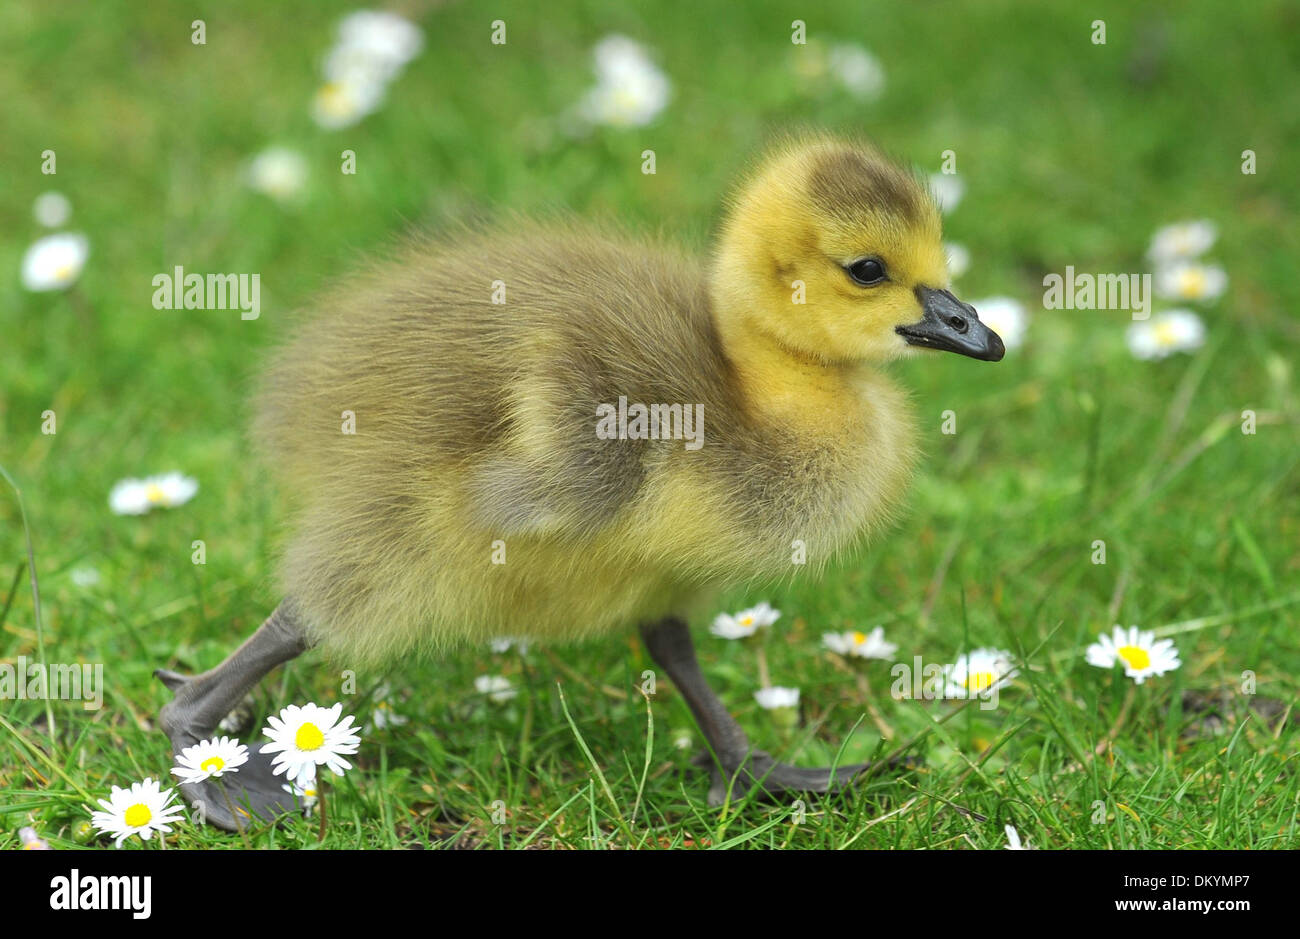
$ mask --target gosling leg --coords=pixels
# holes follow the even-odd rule
[[[670,618],[641,627],[642,638],[653,660],[665,670],[686,701],[713,754],[713,777],[708,798],[710,806],[722,805],[734,785],[737,794],[743,794],[756,787],[770,795],[798,792],[825,792],[846,784],[872,764],[863,763],[831,768],[800,768],[776,761],[764,751],[752,749],[746,735],[708,684],[699,666],[689,629],[683,619]]]
[[[259,629],[220,665],[200,675],[188,677],[161,668],[154,673],[176,696],[160,710],[159,724],[171,741],[173,752],[178,755],[185,748],[212,736],[219,723],[268,672],[310,648],[290,599],[285,600],[276,608]],[[248,762],[222,777],[180,787],[189,805],[197,802],[206,821],[228,831],[240,830],[254,817],[267,822],[296,808],[297,799],[282,788],[288,779],[272,772],[272,754],[263,754],[262,745],[245,742],[249,748]]]

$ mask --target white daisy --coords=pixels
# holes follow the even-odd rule
[[[310,816],[312,810],[318,801],[318,792],[314,764],[304,770],[301,778],[282,785],[282,790],[294,796],[298,801],[300,807],[306,815]]]
[[[478,693],[485,695],[492,701],[496,703],[503,703],[509,701],[517,696],[517,692],[506,677],[497,675],[481,675],[475,678],[475,688]]]
[[[502,637],[491,640],[490,645],[491,651],[496,654],[503,654],[510,651],[513,648],[517,650],[520,655],[526,654],[530,645],[530,641],[525,638],[505,637]]]
[[[72,569],[69,573],[69,578],[75,586],[85,589],[97,586],[101,581],[101,576],[99,571],[93,567],[88,565],[84,565]]]
[[[1180,667],[1178,652],[1172,640],[1166,639],[1156,640],[1154,631],[1140,631],[1133,625],[1127,630],[1116,624],[1111,635],[1101,634],[1096,642],[1086,649],[1086,659],[1088,663],[1101,668],[1112,668],[1118,661],[1123,663],[1126,676],[1141,684],[1152,675],[1158,676]]]
[[[898,649],[896,644],[885,641],[883,627],[877,626],[868,633],[857,631],[848,631],[841,633],[823,633],[823,643],[828,649],[841,655],[877,659],[890,659]]]
[[[800,699],[800,689],[776,686],[759,689],[754,696],[759,705],[765,709],[771,710],[797,707]]]
[[[1126,341],[1133,356],[1142,360],[1162,359],[1177,352],[1189,352],[1203,345],[1205,340],[1205,327],[1200,318],[1190,311],[1178,309],[1157,314],[1148,320],[1136,322],[1129,326],[1126,333]]]
[[[1032,846],[1026,842],[1022,844],[1020,837],[1014,826],[1008,824],[1004,826],[1004,829],[1008,842],[1004,849],[1009,850],[1033,850]]]
[[[322,61],[321,70],[326,84],[373,88],[381,97],[387,86],[400,72],[402,66],[391,59],[373,55],[365,46],[350,46],[340,44],[329,50]]]
[[[366,731],[372,726],[376,729],[382,729],[401,726],[409,722],[408,718],[396,712],[389,700],[392,695],[389,685],[382,685],[375,691],[372,715]]]
[[[301,195],[306,183],[308,172],[307,161],[300,152],[284,147],[271,147],[261,152],[249,162],[246,173],[247,182],[250,187],[279,201],[289,201]]]
[[[75,282],[83,269],[89,253],[89,242],[84,234],[66,232],[46,236],[39,239],[28,248],[22,260],[21,279],[23,285],[28,291],[39,292],[65,289]]]
[[[761,628],[769,626],[779,618],[780,612],[774,609],[765,601],[754,607],[733,615],[722,613],[716,617],[710,629],[713,634],[728,639],[737,639],[752,636]]]
[[[943,246],[945,251],[949,275],[954,280],[960,277],[969,269],[971,257],[967,248],[959,243],[945,242]]]
[[[185,783],[196,783],[209,778],[219,778],[227,772],[236,772],[248,759],[247,747],[232,738],[224,736],[203,741],[183,749],[177,757],[177,764],[170,771]]]
[[[1224,269],[1218,266],[1191,261],[1182,261],[1159,267],[1155,273],[1155,290],[1158,295],[1167,299],[1190,301],[1214,301],[1227,290],[1228,278]]]
[[[929,175],[929,188],[943,214],[948,214],[957,208],[965,192],[965,185],[962,179],[955,174],[937,173]]]
[[[646,50],[641,44],[623,35],[611,34],[598,41],[591,52],[597,78],[604,82],[615,82],[628,77],[635,76],[655,68],[654,64]]]
[[[382,103],[386,88],[382,83],[354,78],[344,81],[327,81],[318,90],[312,101],[311,115],[314,121],[324,129],[336,129],[352,125],[376,110]]]
[[[874,99],[879,97],[885,87],[885,71],[878,59],[863,47],[855,44],[843,43],[832,46],[829,53],[828,67],[831,73],[848,92],[861,99]]]
[[[976,696],[981,697],[1006,686],[1019,672],[1011,664],[1010,652],[988,648],[981,648],[961,657],[957,663],[943,666],[943,676],[945,685],[944,696],[948,698],[966,698]]]
[[[261,731],[273,742],[263,746],[262,753],[276,752],[272,768],[275,774],[287,773],[289,779],[300,782],[309,774],[314,775],[317,766],[324,765],[336,775],[341,775],[352,766],[342,755],[357,753],[361,739],[353,732],[353,718],[348,716],[340,720],[341,703],[327,709],[310,702],[302,707],[291,705],[281,710],[279,717],[268,717],[268,726]]]
[[[593,53],[597,82],[577,104],[576,113],[579,119],[587,123],[621,127],[638,127],[650,124],[666,106],[671,96],[671,82],[655,64],[641,45],[624,36],[611,35],[598,42]]]
[[[1002,296],[997,296],[972,303],[980,321],[994,331],[1002,340],[1006,349],[1013,349],[1022,346],[1028,323],[1027,313],[1023,304],[1013,298]]]
[[[337,43],[325,56],[322,67],[325,82],[314,96],[311,115],[318,125],[328,129],[350,126],[379,108],[383,101],[388,85],[421,50],[424,42],[422,29],[398,14],[385,11],[361,10],[348,15],[340,23]]]
[[[67,197],[57,191],[49,191],[39,195],[34,201],[33,208],[33,216],[39,225],[49,228],[58,228],[66,224],[72,213],[72,206]]]
[[[23,850],[50,850],[48,842],[41,838],[39,836],[35,829],[30,827],[24,827],[19,829],[18,834]]]
[[[1207,220],[1192,220],[1172,224],[1159,228],[1155,233],[1148,251],[1148,258],[1157,265],[1164,265],[1173,261],[1193,258],[1201,255],[1212,247],[1217,237],[1217,232],[1213,223]]]
[[[403,724],[411,722],[411,718],[404,717],[393,710],[393,706],[386,701],[375,701],[374,709],[370,715],[370,722],[376,731],[381,731],[388,727],[399,727]]]
[[[119,515],[141,515],[156,507],[173,508],[188,502],[198,491],[197,481],[178,472],[138,479],[128,478],[115,484],[109,495],[110,510]]]
[[[125,839],[137,833],[143,841],[149,839],[155,831],[169,834],[172,822],[179,821],[183,806],[173,803],[176,794],[174,789],[161,790],[158,782],[151,777],[133,785],[128,790],[113,786],[109,800],[97,800],[104,810],[92,812],[92,824],[100,831],[115,836],[115,846],[120,848]]]
[[[361,10],[350,14],[340,22],[338,33],[339,39],[332,53],[346,53],[346,55],[331,55],[338,69],[349,57],[358,62],[364,59],[374,67],[387,69],[384,80],[388,80],[419,54],[423,47],[424,37],[420,27],[398,14],[386,11]],[[327,77],[338,77],[331,74],[328,64],[326,70]]]

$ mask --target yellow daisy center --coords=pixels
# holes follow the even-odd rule
[[[966,679],[965,685],[968,691],[982,691],[987,689],[995,683],[996,677],[994,673],[987,671],[970,673]]]
[[[612,121],[619,123],[631,121],[632,113],[638,106],[638,96],[626,88],[620,88],[615,91],[613,99],[614,112],[611,116]]]
[[[72,264],[63,264],[56,267],[54,273],[56,280],[63,281],[68,279],[72,276],[73,268]]]
[[[295,746],[300,750],[308,751],[318,749],[324,742],[324,736],[321,730],[312,722],[304,722],[297,731],[295,735]]]
[[[1117,655],[1135,670],[1147,669],[1151,663],[1150,655],[1147,650],[1136,646],[1124,646],[1117,650]]]
[[[1193,268],[1183,272],[1180,278],[1180,289],[1183,294],[1190,297],[1198,297],[1204,294],[1206,286],[1206,277],[1203,271]]]
[[[152,818],[152,814],[149,808],[143,803],[136,803],[128,808],[124,815],[124,820],[127,826],[136,828],[141,827],[149,823]]]
[[[754,622],[754,617],[748,615],[740,618],[739,623],[743,626],[751,626]]]
[[[328,83],[320,89],[320,99],[323,108],[330,113],[337,115],[348,113],[350,103],[344,87],[338,83]]]
[[[1162,346],[1170,346],[1174,345],[1178,342],[1179,336],[1177,329],[1172,323],[1166,322],[1162,322],[1155,326],[1154,333],[1157,343]]]
[[[166,496],[163,490],[157,484],[149,484],[146,488],[146,497],[147,501],[153,504],[161,503],[165,500]]]
[[[863,633],[855,630],[852,634],[853,643],[856,645],[860,645],[865,643],[868,637]]]
[[[218,772],[224,769],[225,763],[221,756],[214,755],[200,763],[200,769],[209,772]]]

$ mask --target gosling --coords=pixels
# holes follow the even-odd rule
[[[281,349],[266,374],[253,434],[294,501],[280,568],[283,600],[259,629],[220,666],[191,678],[160,669],[157,676],[176,693],[159,717],[175,752],[206,738],[267,672],[316,645],[353,667],[510,635],[544,641],[610,637],[637,627],[650,655],[684,696],[713,755],[713,803],[731,790],[823,792],[850,782],[866,765],[816,769],[784,765],[754,747],[704,679],[687,625],[722,588],[814,570],[885,523],[901,499],[916,453],[905,395],[878,367],[915,350],[941,350],[992,362],[1003,358],[1004,345],[949,288],[938,208],[912,175],[864,144],[817,137],[789,141],[770,152],[735,193],[708,266],[667,245],[581,224],[527,222],[417,242],[334,291]],[[204,801],[209,822],[230,830],[295,809],[268,755],[253,746],[249,762],[218,791],[207,782],[182,786],[188,799]]]

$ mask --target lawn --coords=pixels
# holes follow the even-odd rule
[[[340,130],[318,127],[309,108],[344,2],[55,5],[19,0],[3,4],[5,129],[0,144],[0,462],[22,492],[0,485],[0,662],[103,663],[103,708],[67,701],[0,701],[0,848],[15,848],[26,825],[57,848],[112,845],[82,825],[112,786],[169,774],[170,748],[153,722],[169,694],[151,675],[160,666],[193,673],[216,665],[274,608],[278,496],[246,443],[255,377],[286,322],[336,275],[388,250],[403,231],[514,211],[566,210],[664,234],[704,253],[733,181],[772,136],[798,126],[865,135],[930,175],[950,149],[966,191],[944,229],[973,259],[954,287],[965,300],[1010,296],[1030,311],[1024,342],[996,366],[950,356],[913,357],[891,370],[913,393],[925,455],[898,524],[819,580],[746,585],[726,595],[717,613],[770,602],[782,616],[756,640],[726,641],[694,623],[705,672],[759,747],[806,766],[905,754],[920,765],[875,773],[850,790],[793,804],[744,798],[710,809],[707,777],[691,760],[704,744],[679,693],[662,677],[649,700],[639,690],[651,661],[636,639],[493,654],[485,648],[350,677],[315,653],[272,675],[256,695],[248,741],[281,706],[315,700],[370,721],[380,688],[404,724],[367,730],[351,773],[326,785],[324,847],[584,847],[1001,848],[1007,823],[1036,848],[1287,848],[1300,840],[1300,767],[1293,709],[1300,694],[1300,406],[1295,369],[1300,303],[1300,45],[1300,10],[1291,2],[1146,4],[934,3],[654,2],[614,9],[600,2],[406,3],[426,42],[371,115]],[[1219,235],[1208,255],[1230,278],[1217,301],[1189,305],[1205,322],[1204,344],[1154,361],[1130,354],[1128,311],[1044,310],[1043,277],[1053,271],[1142,272],[1154,230],[1179,219],[1210,219]],[[891,661],[844,659],[822,646],[822,633],[881,627],[900,661],[950,662],[974,647],[1010,650],[1020,669],[994,708],[892,694]],[[648,125],[567,133],[562,118],[592,83],[591,47],[612,33],[641,42],[671,82],[672,100]],[[70,289],[29,292],[18,277],[25,251],[40,236],[32,201],[50,189],[66,195],[91,253]],[[178,265],[199,272],[260,272],[260,312],[154,309],[152,278]],[[1141,684],[1085,661],[1084,648],[1118,623],[1175,640],[1182,666]],[[814,52],[845,42],[868,48],[886,76],[878,95],[856,95],[810,64],[790,25],[802,17]],[[142,516],[114,515],[107,500],[116,481],[177,469],[200,483],[191,502]],[[182,822],[167,847],[309,847],[322,836],[319,811],[309,820],[233,834]],[[272,145],[301,152],[309,175],[299,198],[279,201],[245,184],[248,159]],[[758,706],[760,654],[774,684],[801,689],[798,714]],[[504,675],[519,694],[499,704],[474,689],[479,675]],[[39,619],[26,565],[29,532],[39,581]],[[506,43],[491,43],[492,19],[506,22]],[[193,19],[206,21],[205,44],[191,42]]]

